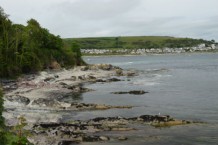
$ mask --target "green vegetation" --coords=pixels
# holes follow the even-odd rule
[[[82,64],[81,54],[80,56],[72,51],[71,51],[70,47],[64,47],[62,40],[60,36],[56,36],[52,34],[46,29],[41,27],[39,23],[35,19],[30,19],[27,23],[27,27],[19,24],[14,24],[9,20],[8,15],[4,13],[4,11],[0,6],[0,77],[15,77],[23,73],[30,73],[39,71],[50,66],[54,62],[58,62],[62,66],[66,67],[67,66],[73,66],[77,64]]]
[[[5,128],[6,130],[4,123],[4,118],[2,117],[3,107],[3,96],[2,91],[0,86],[0,145],[5,145],[6,143],[6,137],[5,133],[6,135]]]
[[[128,37],[107,37],[87,38],[68,38],[64,39],[64,42],[67,47],[71,47],[70,46],[73,41],[79,43],[81,47],[79,48],[84,49],[131,49],[148,48],[146,49],[155,48],[159,48],[168,47],[172,48],[185,47],[190,47],[195,46],[199,44],[204,43],[208,45],[214,43],[214,40],[208,41],[201,39],[182,38],[178,38],[165,36],[132,36]]]

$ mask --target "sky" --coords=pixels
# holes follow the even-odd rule
[[[0,5],[9,16],[9,17],[13,22],[26,25],[27,21],[32,18],[36,19],[41,25],[41,26],[47,28],[52,34],[59,35],[63,38],[91,37],[112,36],[169,36],[180,37],[201,38],[209,40],[213,39],[218,41],[218,0],[0,0]]]

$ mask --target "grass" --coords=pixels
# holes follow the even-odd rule
[[[180,38],[165,36],[124,36],[120,37],[105,37],[75,38],[68,38],[64,39],[65,46],[69,48],[73,41],[79,43],[81,49],[127,49],[152,48],[158,48],[169,47],[173,48],[180,47],[186,47],[195,46],[202,43],[209,44],[207,45],[212,44],[212,41],[209,41],[201,39],[184,38]]]

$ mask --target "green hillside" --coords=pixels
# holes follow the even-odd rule
[[[165,36],[131,36],[125,37],[103,37],[83,38],[68,38],[64,39],[64,43],[68,48],[72,42],[77,42],[80,44],[80,48],[83,49],[106,49],[123,48],[127,49],[150,48],[157,48],[168,47],[172,48],[181,47],[188,47],[195,46],[202,43],[208,44],[214,43],[214,40],[208,41],[201,39],[182,38],[178,38]]]

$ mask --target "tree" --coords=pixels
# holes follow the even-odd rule
[[[73,42],[72,41],[71,50],[73,52],[76,59],[76,65],[80,65],[84,64],[84,62],[81,57],[82,57],[82,52],[81,54],[80,46],[77,44],[79,43]]]

